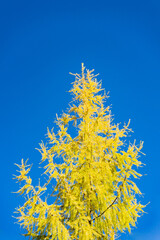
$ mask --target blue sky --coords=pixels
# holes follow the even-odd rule
[[[12,1],[6,0],[0,2],[0,78],[1,82],[0,95],[1,159],[1,172],[0,176],[1,188],[1,202],[0,235],[2,240],[21,240],[25,238],[20,235],[22,232],[12,216],[14,209],[23,202],[20,196],[12,193],[18,189],[12,177],[16,170],[14,163],[20,163],[21,158],[28,159],[34,164],[31,173],[36,185],[41,171],[38,166],[41,156],[36,149],[41,140],[45,140],[47,127],[52,128],[54,124],[55,114],[66,110],[71,97],[68,92],[74,79],[68,72],[80,73],[82,61],[88,69],[95,69],[95,73],[100,73],[99,80],[102,79],[103,87],[111,93],[107,104],[112,104],[112,112],[114,116],[115,122],[126,122],[131,119],[131,127],[134,131],[133,138],[144,141],[144,151],[147,155],[140,158],[146,165],[141,171],[144,175],[138,183],[141,190],[144,194],[141,201],[145,204],[150,202],[146,209],[146,213],[138,220],[137,227],[133,229],[130,235],[124,234],[118,239],[137,240],[160,240],[160,213],[159,202],[160,196],[159,177],[160,162],[159,158],[160,112],[159,99],[160,85],[160,2],[155,0],[149,1],[111,1],[105,0],[93,1],[33,1]]]

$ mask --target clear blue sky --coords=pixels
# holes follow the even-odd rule
[[[145,1],[140,0],[130,1],[110,1],[106,0],[78,1],[43,1],[39,0],[17,1],[4,0],[0,4],[0,106],[1,158],[1,170],[0,174],[1,190],[0,204],[1,208],[0,227],[0,240],[21,240],[25,239],[20,234],[20,229],[12,216],[15,207],[22,203],[22,198],[10,192],[16,191],[18,187],[12,179],[12,175],[16,170],[14,163],[20,163],[21,158],[28,159],[34,164],[31,174],[36,184],[40,171],[38,164],[41,156],[36,149],[41,140],[45,140],[45,135],[48,127],[52,128],[55,114],[67,109],[67,104],[72,100],[68,92],[74,79],[68,72],[81,72],[81,63],[84,62],[86,67],[90,69],[94,68],[96,73],[100,73],[99,80],[102,79],[103,85],[107,92],[110,91],[110,98],[107,104],[112,104],[112,111],[116,122],[126,122],[131,118],[131,126],[134,131],[133,137],[138,141],[143,140],[145,145],[143,151],[147,154],[140,159],[147,165],[141,171],[145,176],[137,183],[144,195],[141,201],[145,204],[150,202],[146,209],[147,214],[138,220],[137,228],[134,228],[131,235],[124,235],[118,239],[137,240],[160,240],[160,213],[159,202],[160,196],[159,179],[160,161],[159,157],[160,115],[159,99],[160,85],[160,5],[159,0]]]

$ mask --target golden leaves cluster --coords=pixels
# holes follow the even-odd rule
[[[70,91],[73,95],[73,100],[67,113],[63,113],[61,117],[57,117],[56,123],[58,127],[56,134],[53,130],[47,132],[48,144],[40,143],[40,150],[44,164],[44,173],[47,177],[46,183],[42,186],[33,187],[31,178],[28,175],[31,167],[22,161],[22,165],[18,165],[20,174],[16,177],[19,182],[24,182],[23,187],[17,192],[27,197],[24,205],[18,208],[19,217],[19,221],[26,231],[25,235],[33,239],[43,239],[48,240],[54,239],[61,240],[78,239],[82,240],[101,239],[112,239],[117,232],[130,231],[132,226],[135,226],[137,219],[143,211],[144,206],[137,202],[135,194],[142,194],[133,180],[141,176],[135,169],[143,164],[139,160],[139,156],[143,143],[138,146],[134,143],[127,146],[125,140],[129,131],[129,125],[124,125],[121,129],[119,124],[114,124],[111,115],[110,107],[105,107],[106,95],[102,93],[101,83],[98,82],[92,71],[87,70],[86,73],[82,64],[82,75],[75,74],[75,80]],[[53,188],[49,196],[52,200],[52,204],[48,204],[48,199],[42,200],[45,194],[51,190],[51,185]],[[76,137],[72,137],[70,127],[75,128]],[[54,186],[53,182],[56,182]]]

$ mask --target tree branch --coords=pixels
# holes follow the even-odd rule
[[[118,198],[118,196],[116,196],[116,197],[112,203],[100,214],[96,217],[90,220],[89,221],[90,224],[92,220],[93,221],[98,218],[102,216],[110,207],[112,207]]]
[[[112,207],[118,198],[118,193],[117,195],[111,204],[100,214],[96,217],[92,218],[94,219],[89,220],[89,224],[91,224],[91,221],[93,221],[98,218],[102,216],[108,209]],[[119,189],[121,189],[126,179],[126,175],[122,183],[119,187]]]

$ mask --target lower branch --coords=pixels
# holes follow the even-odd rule
[[[90,220],[89,221],[90,225],[92,220],[93,221],[98,218],[102,216],[108,209],[112,207],[118,198],[118,193],[117,195],[111,204],[100,214],[96,217]],[[126,175],[122,183],[119,187],[119,190],[121,190],[121,188],[122,188],[124,183],[126,179]]]

